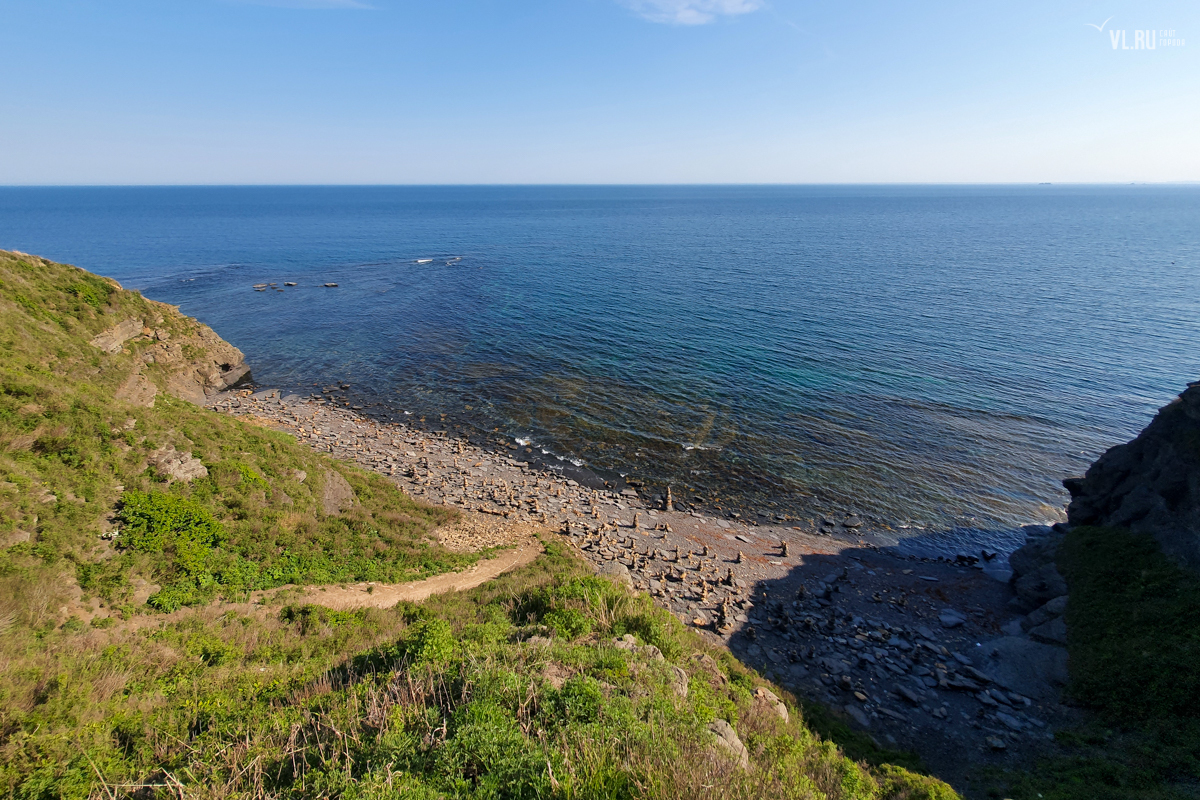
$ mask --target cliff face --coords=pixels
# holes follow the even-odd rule
[[[129,318],[92,338],[90,344],[109,354],[126,351],[137,354],[134,370],[117,391],[118,398],[139,405],[152,405],[154,395],[160,390],[193,403],[203,404],[206,396],[248,382],[250,378],[250,370],[240,350],[222,339],[208,326],[180,314],[177,307],[147,300],[148,319]]]
[[[26,253],[0,251],[0,330],[6,331],[8,349],[28,356],[36,373],[97,385],[113,392],[117,400],[149,408],[160,391],[200,405],[207,395],[250,381],[250,371],[240,350],[219,337],[210,327],[182,314],[177,307],[143,298],[139,293],[123,290],[118,282]]]
[[[1135,533],[1153,535],[1167,556],[1200,571],[1200,383],[1192,383],[1178,398],[1162,408],[1148,426],[1134,440],[1109,450],[1089,468],[1084,478],[1067,479],[1064,484],[1073,497],[1067,511],[1070,525],[1096,525],[1126,527]]]

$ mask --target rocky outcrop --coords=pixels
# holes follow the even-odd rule
[[[782,722],[788,723],[790,716],[786,706],[778,696],[765,687],[760,687],[755,690],[754,697],[754,706],[756,710],[764,710],[779,717]]]
[[[1027,543],[1009,556],[1009,564],[1013,571],[1011,582],[1016,596],[1010,604],[1013,609],[1025,613],[1025,617],[1005,628],[1013,641],[1008,643],[1004,665],[1005,673],[1011,672],[1014,680],[1026,686],[1055,677],[1051,683],[1060,684],[1065,682],[1066,651],[1067,631],[1065,616],[1068,600],[1068,587],[1056,564],[1057,552],[1066,534],[1060,529],[1033,525],[1025,527]],[[1037,643],[1038,647],[1016,644],[1019,640],[1031,645]],[[1060,649],[1058,654],[1050,652],[1056,648]]]
[[[247,383],[250,379],[250,370],[240,350],[222,339],[209,327],[181,315],[176,307],[148,300],[151,310],[160,313],[147,326],[142,319],[130,318],[93,337],[89,343],[110,355],[126,350],[137,351],[140,361],[132,374],[117,390],[117,398],[136,405],[151,407],[159,390],[196,404],[203,404],[208,396]]]
[[[354,505],[356,499],[352,487],[339,472],[332,470],[325,470],[325,481],[322,494],[322,503],[324,513],[329,516],[337,515],[343,510]]]
[[[617,561],[611,561],[605,563],[596,570],[598,574],[611,578],[631,589],[634,589],[634,583],[629,570],[625,565]]]
[[[1050,527],[1029,525],[1024,528],[1027,537],[1026,544],[1009,555],[1009,564],[1013,572],[1011,581],[1016,597],[1012,605],[1023,613],[1029,613],[1060,597],[1064,597],[1068,591],[1066,581],[1058,571],[1055,561],[1058,548],[1066,534]]]
[[[171,445],[152,452],[147,462],[153,466],[158,474],[164,476],[170,481],[177,481],[188,482],[208,475],[208,470],[198,459],[194,458],[191,452],[179,452]]]
[[[143,323],[141,319],[131,319],[126,320],[94,337],[90,340],[90,344],[110,354],[119,352],[126,342],[142,333]]]
[[[1072,478],[1063,482],[1073,498],[1067,510],[1070,525],[1100,525],[1125,527],[1136,533],[1153,536],[1166,555],[1195,570],[1200,570],[1200,383],[1191,383],[1178,398],[1162,408],[1151,422],[1133,441],[1110,449],[1091,466],[1083,478]]]
[[[1049,645],[1018,636],[1007,636],[987,643],[982,647],[980,667],[999,684],[1024,696],[1051,703],[1068,681],[1068,654],[1066,648]]]
[[[207,397],[250,381],[250,370],[240,350],[222,339],[208,326],[199,324],[183,341],[173,341],[163,336],[164,331],[154,331],[158,344],[143,353],[143,360],[169,367],[165,389],[169,394],[202,405]],[[198,357],[187,358],[189,352],[203,354]]]
[[[713,739],[718,748],[732,758],[742,770],[749,770],[749,752],[730,724],[722,719],[716,719],[708,725],[708,730],[714,735]]]
[[[115,399],[142,407],[153,407],[155,398],[157,394],[157,387],[138,372],[134,372],[115,390]]]

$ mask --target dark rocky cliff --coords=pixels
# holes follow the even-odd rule
[[[1111,448],[1091,466],[1084,477],[1069,479],[1063,482],[1073,498],[1067,510],[1070,525],[1095,525],[1125,527],[1135,533],[1153,535],[1167,556],[1195,570],[1200,570],[1200,386],[1200,382],[1191,384],[1178,398],[1162,408],[1148,426],[1133,441]]]

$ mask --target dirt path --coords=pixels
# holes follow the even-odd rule
[[[480,561],[465,571],[434,576],[424,580],[399,584],[363,583],[340,586],[314,586],[305,588],[298,602],[315,604],[337,610],[345,610],[368,607],[389,608],[402,601],[419,602],[434,594],[471,589],[506,572],[529,563],[542,551],[542,546],[535,534],[541,530],[540,526],[507,521],[481,514],[464,514],[460,521],[437,531],[439,538],[448,549],[462,551],[476,551],[489,547],[508,546],[513,548],[500,551],[495,557]]]

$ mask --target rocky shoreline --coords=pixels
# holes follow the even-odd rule
[[[245,390],[209,397],[208,407],[285,431],[318,450],[391,477],[405,492],[426,502],[542,527],[573,547],[598,570],[645,592],[712,641],[729,646],[741,659],[796,694],[832,707],[885,746],[915,749],[943,777],[964,779],[972,764],[1011,761],[1044,747],[1054,727],[1071,715],[1057,700],[1066,676],[1066,652],[1055,633],[1062,620],[1056,586],[1046,586],[1041,561],[1026,558],[1033,566],[1010,587],[962,561],[904,558],[883,551],[858,532],[860,520],[843,520],[835,537],[828,526],[754,524],[673,508],[670,495],[646,502],[633,487],[598,487],[531,464],[521,452],[489,452],[460,438],[396,422],[373,420],[323,397]],[[1052,530],[1028,525],[1031,544],[1045,540]]]

